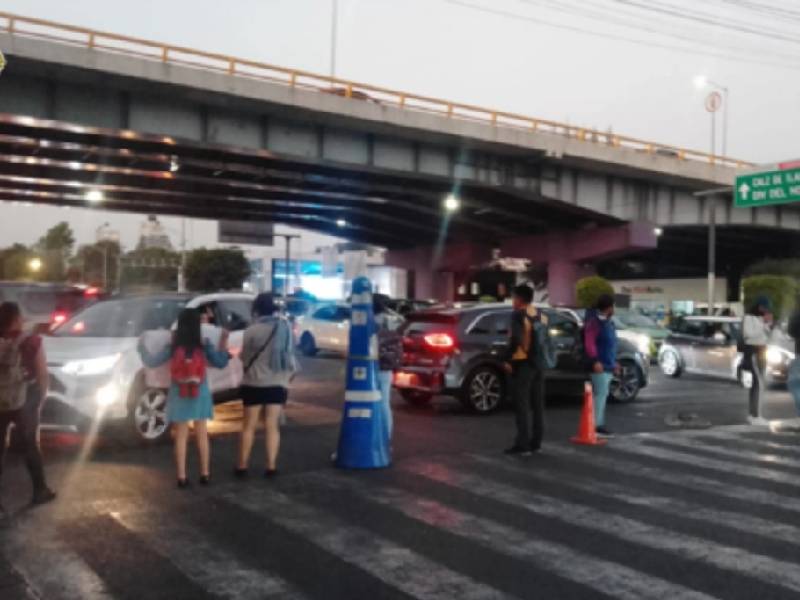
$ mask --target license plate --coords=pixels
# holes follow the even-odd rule
[[[408,387],[412,387],[418,385],[418,378],[416,374],[410,373],[404,373],[400,372],[395,374],[394,385],[401,388]]]

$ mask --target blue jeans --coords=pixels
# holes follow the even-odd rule
[[[607,400],[609,393],[609,389],[613,374],[608,372],[591,374],[591,380],[593,395],[593,402],[595,418],[595,427],[605,427],[605,413]]]
[[[795,358],[789,365],[787,387],[792,395],[797,408],[798,416],[800,416],[800,359]]]
[[[390,400],[391,400],[391,394],[393,375],[393,371],[379,371],[379,384],[381,395],[381,402],[384,415],[384,422],[387,428],[387,438],[390,442],[393,429],[393,419]]]

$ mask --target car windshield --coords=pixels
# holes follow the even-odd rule
[[[177,318],[179,312],[185,305],[185,300],[177,298],[106,300],[89,307],[66,322],[52,333],[56,337],[91,337],[100,338],[139,337],[144,331],[158,329],[169,329]]]
[[[654,320],[640,313],[625,311],[620,311],[615,314],[617,318],[624,326],[635,328],[658,328],[659,326]]]

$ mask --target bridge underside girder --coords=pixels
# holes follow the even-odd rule
[[[187,141],[166,136],[146,135],[124,130],[94,128],[0,113],[0,199],[5,200],[190,216],[199,218],[245,220],[285,223],[390,248],[466,240],[495,245],[507,237],[617,223],[615,219],[538,196],[499,186],[488,186],[429,175],[405,175],[374,168],[355,171],[342,164],[279,155],[273,152]],[[458,194],[462,209],[449,216],[442,211],[442,201],[449,192]],[[86,199],[90,190],[102,191],[105,200],[99,206]]]

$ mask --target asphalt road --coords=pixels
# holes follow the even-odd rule
[[[330,467],[329,455],[336,446],[343,390],[343,360],[324,357],[306,361],[287,410],[280,477],[266,482],[257,476],[260,463],[254,460],[252,479],[243,483],[230,478],[241,408],[235,403],[219,407],[213,427],[213,484],[209,489],[175,490],[169,443],[147,448],[122,442],[106,431],[94,439],[47,433],[43,437],[50,478],[60,497],[48,507],[25,509],[29,488],[19,456],[10,456],[3,478],[3,499],[14,515],[0,529],[0,598],[83,598],[344,598],[797,598],[800,593],[800,435],[745,427],[746,393],[735,384],[694,378],[667,380],[654,372],[652,384],[634,404],[609,406],[608,423],[619,435],[603,448],[575,447],[567,441],[577,427],[580,398],[565,396],[549,398],[545,447],[530,459],[507,459],[500,452],[513,438],[513,417],[508,410],[483,418],[468,413],[454,400],[442,399],[420,410],[395,399],[394,466],[383,471],[343,472]],[[787,392],[769,392],[764,412],[775,420],[796,416]]]

